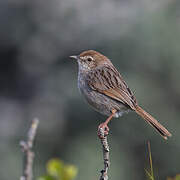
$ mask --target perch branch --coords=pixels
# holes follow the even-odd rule
[[[104,168],[105,169],[101,170],[101,175],[99,180],[108,180],[108,177],[107,172],[110,164],[109,157],[109,147],[107,139],[107,137],[104,133],[104,129],[103,128],[99,128],[98,130],[98,134],[99,138],[101,141],[102,146],[103,150],[103,156],[104,164]]]
[[[21,180],[32,180],[33,177],[32,166],[33,168],[34,153],[32,150],[33,146],[33,144],[36,133],[39,122],[39,120],[35,118],[32,122],[32,123],[27,135],[27,141],[20,141],[20,145],[22,149],[22,151],[24,154],[24,159],[23,170],[23,174],[20,179]]]

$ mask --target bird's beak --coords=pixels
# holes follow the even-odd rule
[[[78,60],[78,56],[74,55],[72,56],[70,56],[70,58]]]

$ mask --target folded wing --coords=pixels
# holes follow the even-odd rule
[[[120,102],[127,105],[133,110],[135,110],[135,107],[137,103],[136,99],[131,90],[130,90],[120,74],[113,66],[105,65],[106,66],[99,67],[95,69],[91,72],[88,75],[87,81],[89,86],[90,87],[94,90]]]

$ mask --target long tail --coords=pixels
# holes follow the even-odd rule
[[[139,115],[147,122],[158,131],[163,138],[167,140],[167,137],[171,137],[172,136],[171,133],[169,133],[167,129],[164,127],[154,118],[148,113],[141,108],[140,106],[136,106],[135,109],[136,113]]]

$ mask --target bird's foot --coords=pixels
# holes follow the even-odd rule
[[[99,138],[103,138],[106,136],[107,136],[109,132],[109,128],[106,123],[101,123],[98,127],[98,134]],[[100,129],[103,129],[104,132],[104,137],[103,137],[101,133]]]

